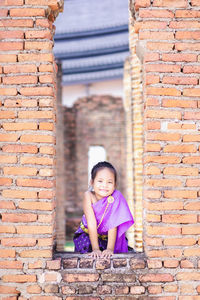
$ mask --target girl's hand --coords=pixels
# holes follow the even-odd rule
[[[88,256],[94,258],[100,258],[101,257],[101,253],[103,253],[99,250],[94,250],[90,253],[88,253]]]
[[[101,257],[102,258],[110,258],[113,254],[114,253],[113,250],[107,249],[103,251]]]

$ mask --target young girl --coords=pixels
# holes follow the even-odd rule
[[[80,226],[74,236],[75,252],[85,253],[90,252],[90,256],[95,258],[104,257],[109,257],[114,253],[128,252],[128,247],[125,233],[130,226],[134,223],[132,216],[126,201],[122,194],[118,191],[114,189],[116,188],[117,174],[115,169],[109,162],[100,162],[94,166],[91,173],[91,185],[94,191],[86,191],[84,195],[83,206],[84,214]]]

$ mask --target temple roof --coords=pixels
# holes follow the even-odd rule
[[[56,58],[62,61],[63,80],[63,84],[68,85],[76,83],[90,83],[95,81],[118,78],[122,78],[123,74],[123,66],[125,58],[129,55],[128,38],[128,0],[66,0],[64,7],[64,12],[60,14],[55,23],[56,27],[55,42],[54,51]]]

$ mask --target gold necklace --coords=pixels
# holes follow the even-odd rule
[[[97,227],[97,230],[99,228],[102,222],[106,212],[108,208],[109,204],[114,202],[114,197],[113,196],[109,196],[107,199],[107,204],[103,214],[99,223]]]

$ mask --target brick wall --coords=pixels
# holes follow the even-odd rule
[[[143,67],[143,75],[144,115],[144,175],[143,190],[144,206],[143,223],[144,253],[130,256],[116,256],[110,261],[91,262],[86,256],[67,256],[61,261],[59,255],[52,260],[52,242],[54,235],[54,165],[55,73],[55,66],[52,53],[52,33],[53,10],[57,11],[59,1],[49,1],[49,8],[46,0],[2,0],[0,33],[4,39],[0,44],[1,76],[0,98],[1,108],[1,130],[0,134],[1,152],[1,175],[0,179],[1,189],[1,223],[0,266],[1,282],[0,291],[1,299],[14,300],[44,300],[65,299],[69,300],[90,299],[122,300],[127,299],[198,300],[200,296],[199,203],[199,86],[199,0],[152,0],[136,0],[131,3],[131,22],[134,21],[136,33],[129,38],[139,38],[137,46]]]

